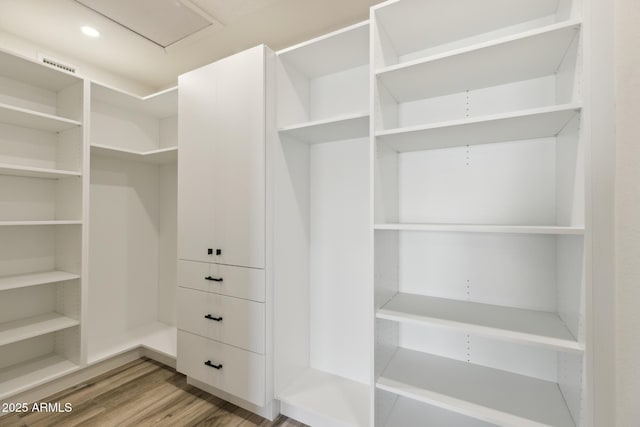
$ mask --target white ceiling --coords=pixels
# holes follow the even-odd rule
[[[370,6],[382,0],[180,0],[181,3],[196,10],[213,21],[213,25],[164,49],[143,37],[73,0],[0,0],[0,31],[14,35],[42,47],[91,64],[149,87],[161,88],[173,84],[179,74],[248,48],[263,43],[277,50],[336,29],[367,19]],[[85,36],[79,31],[82,25],[91,25],[101,32],[101,37],[94,40]],[[129,0],[124,4],[136,2],[151,4],[150,0]],[[115,0],[90,0],[95,4],[106,3]],[[152,20],[155,14],[149,11],[147,19]]]

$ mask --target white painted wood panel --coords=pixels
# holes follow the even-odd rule
[[[243,350],[179,330],[178,335],[178,347],[177,370],[199,381],[222,390],[261,407],[265,404],[265,356]],[[219,370],[204,364],[208,362],[221,368]]]
[[[88,343],[89,355],[100,346],[100,341],[111,341],[131,330],[158,320],[158,302],[159,244],[158,229],[161,214],[158,209],[160,197],[159,175],[158,166],[103,157],[94,157],[91,162],[89,263],[88,324],[90,331]]]
[[[368,279],[371,263],[367,256],[371,243],[367,222],[370,201],[368,195],[369,175],[368,140],[362,139],[311,146],[310,159],[310,296],[310,367],[362,382],[367,382],[370,353],[368,337],[370,333],[371,307],[360,302],[371,292]]]
[[[555,177],[556,173],[555,138],[461,147],[405,153],[399,155],[399,181],[398,185],[399,217],[401,223],[439,223],[552,226],[566,224],[556,224],[556,208]]]
[[[179,287],[177,293],[177,324],[179,329],[230,345],[261,354],[265,354],[265,345],[266,327],[264,303],[257,302]]]
[[[213,165],[214,181],[210,184],[214,192],[213,214],[214,220],[210,224],[214,232],[212,246],[222,250],[222,255],[215,258],[217,263],[256,268],[265,268],[265,100],[264,46],[259,46],[215,63],[217,83],[216,100],[208,110],[215,127],[212,134],[214,149]]]

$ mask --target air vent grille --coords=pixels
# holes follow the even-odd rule
[[[42,63],[51,67],[70,74],[77,74],[78,70],[76,66],[68,64],[52,58],[43,55],[39,55],[39,61]]]

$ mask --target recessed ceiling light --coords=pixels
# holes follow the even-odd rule
[[[82,26],[81,29],[82,32],[87,36],[94,38],[96,38],[100,36],[100,32],[94,28],[89,26]]]

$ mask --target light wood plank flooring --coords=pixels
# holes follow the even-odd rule
[[[100,376],[86,383],[70,388],[50,397],[47,401],[52,402],[71,403],[74,409],[69,413],[33,413],[8,415],[0,418],[0,426],[5,427],[31,426],[36,427],[68,427],[77,426],[106,427],[147,426],[160,427],[164,426],[171,427],[204,426],[209,427],[276,427],[305,427],[300,423],[282,416],[271,422],[187,384],[185,376],[159,363],[146,358],[137,360]]]

